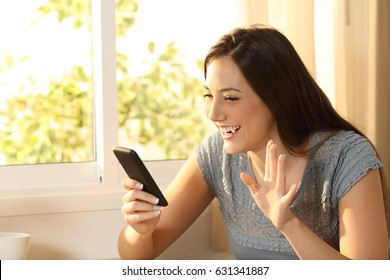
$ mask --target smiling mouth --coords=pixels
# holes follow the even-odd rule
[[[224,137],[225,136],[229,137],[235,134],[240,128],[240,126],[229,126],[225,127],[221,127],[221,131]]]

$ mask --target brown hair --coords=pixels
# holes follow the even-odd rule
[[[301,156],[314,152],[329,138],[340,130],[346,130],[353,131],[365,137],[363,133],[337,113],[326,95],[318,85],[310,74],[290,41],[281,33],[273,28],[261,25],[255,25],[247,28],[238,28],[223,36],[210,50],[205,59],[204,66],[204,73],[206,78],[208,64],[214,59],[226,56],[232,58],[239,68],[247,81],[267,106],[275,119],[280,137],[283,144],[290,153]],[[305,151],[300,151],[296,149],[314,133],[320,131],[332,131],[329,136]],[[381,178],[385,204],[390,201],[385,191],[384,177],[381,173]],[[386,210],[386,215],[390,220],[390,211],[389,206],[385,206]]]
[[[297,155],[303,155],[311,152],[318,148],[325,140],[306,151],[296,151],[298,147],[313,133],[319,131],[329,131],[336,132],[340,130],[351,130],[363,135],[360,131],[338,114],[332,106],[329,100],[310,74],[291,43],[285,36],[275,29],[270,27],[257,25],[246,28],[238,28],[223,36],[210,50],[205,59],[204,66],[204,72],[206,77],[208,64],[215,58],[227,56],[233,59],[240,69],[247,81],[267,106],[275,118],[281,141],[290,152]]]

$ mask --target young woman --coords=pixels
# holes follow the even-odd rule
[[[218,131],[200,144],[164,193],[170,204],[165,208],[158,208],[156,198],[142,190],[142,185],[130,178],[125,179],[123,184],[127,191],[123,198],[122,210],[127,224],[120,235],[118,245],[121,258],[136,259],[153,259],[165,250],[192,224],[216,196],[219,200],[234,254],[240,259],[386,259],[388,255],[388,240],[380,171],[382,164],[378,159],[374,148],[362,133],[338,115],[325,95],[310,75],[290,42],[278,31],[269,27],[253,26],[248,28],[239,28],[224,36],[212,47],[205,60],[205,99],[206,115],[214,124]]]

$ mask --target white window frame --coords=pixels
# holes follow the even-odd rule
[[[73,212],[108,210],[118,210],[121,206],[121,198],[124,192],[120,182],[126,176],[113,154],[112,149],[116,144],[118,131],[116,81],[115,18],[115,0],[92,0],[92,29],[94,62],[94,85],[96,140],[96,161],[84,163],[66,163],[8,166],[0,167],[0,217],[30,215]],[[147,166],[159,185],[163,188],[167,185],[183,164],[182,160],[161,161],[147,162]]]
[[[117,118],[115,65],[115,1],[92,0],[92,30],[94,62],[94,86],[96,137],[96,161],[94,162],[4,166],[0,168],[0,216],[30,215],[35,214],[102,209],[117,207],[116,197],[119,191],[117,164],[112,155],[112,148],[117,141]]]
[[[118,210],[121,206],[121,198],[124,192],[120,182],[126,176],[112,153],[112,149],[117,143],[118,128],[117,111],[116,76],[115,23],[115,0],[92,0],[92,28],[94,63],[94,85],[96,137],[96,153],[97,157],[95,162],[79,163],[41,164],[36,165],[6,166],[0,167],[0,217],[24,215],[106,210]],[[145,162],[147,166],[161,188],[165,188],[181,167],[184,161],[179,160]]]

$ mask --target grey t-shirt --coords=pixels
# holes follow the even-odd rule
[[[216,132],[199,145],[196,152],[199,166],[203,175],[211,190],[219,200],[221,210],[228,232],[233,252],[238,259],[296,259],[297,256],[286,238],[275,228],[270,220],[263,214],[254,201],[249,190],[242,182],[239,174],[244,171],[253,175],[249,159],[246,153],[230,155],[224,150],[222,137]],[[382,168],[382,164],[378,159],[375,151],[367,139],[353,132],[347,131],[341,131],[331,137],[314,153],[308,159],[299,189],[294,200],[290,206],[293,213],[315,233],[334,248],[338,249],[339,228],[338,203],[345,193],[371,169]],[[310,137],[308,145],[313,146],[330,134],[325,132],[318,132]]]

